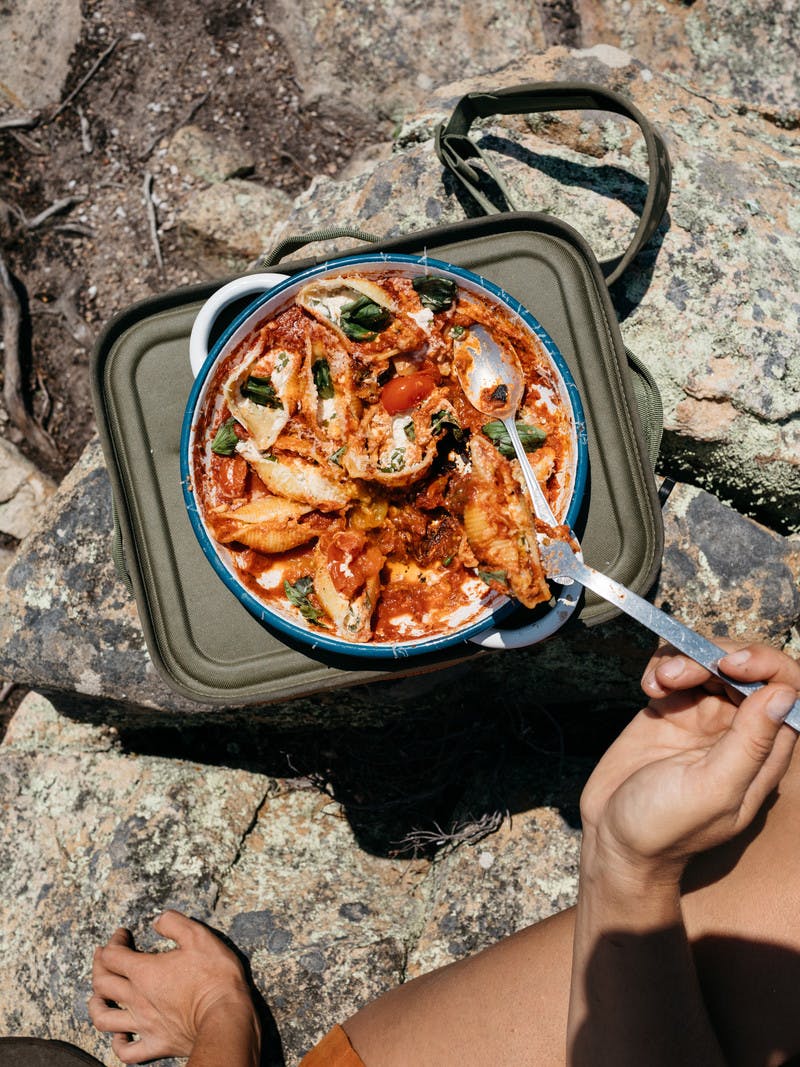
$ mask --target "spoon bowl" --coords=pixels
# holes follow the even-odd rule
[[[515,423],[515,417],[524,393],[524,374],[516,353],[510,348],[502,348],[482,325],[474,325],[454,347],[454,368],[465,395],[476,410],[502,422],[510,438],[532,501],[535,514],[540,520],[554,528],[559,524],[529,462]]]

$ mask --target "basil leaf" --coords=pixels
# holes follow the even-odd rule
[[[218,455],[227,456],[232,456],[239,441],[239,439],[234,428],[236,421],[232,416],[220,426],[215,436],[211,445],[211,450]]]
[[[494,581],[508,588],[507,574],[506,570],[488,571],[478,570],[478,575],[488,586]]]
[[[391,321],[391,315],[388,309],[382,307],[366,296],[361,296],[356,300],[343,306],[340,319],[340,327],[347,337],[358,342],[366,342],[374,340],[378,332],[386,328]]]
[[[389,464],[385,466],[378,465],[378,470],[384,473],[395,473],[403,470],[405,463],[405,451],[401,448],[395,448],[392,452],[389,458]]]
[[[482,426],[482,431],[492,442],[501,454],[507,458],[515,458],[515,452],[510,436],[502,421],[496,420]],[[515,423],[524,451],[529,452],[534,451],[541,446],[546,439],[546,432],[538,427],[520,422]]]
[[[443,408],[431,415],[431,432],[435,437],[450,427],[456,440],[459,441],[463,438],[464,432],[454,415]]]
[[[329,461],[341,467],[340,461],[342,457],[346,451],[346,447],[347,446],[343,445],[331,454],[329,458]]]
[[[462,337],[466,332],[466,327],[459,325],[454,325],[451,330],[451,335],[454,339],[458,339]]]
[[[322,358],[315,361],[312,365],[312,373],[318,395],[322,399],[331,399],[334,395],[334,387],[331,377],[329,364],[326,359]]]
[[[415,426],[413,420],[409,420],[406,424],[405,422],[403,429],[406,436],[410,441],[415,441],[416,434],[415,433]]]
[[[322,617],[324,613],[312,605],[309,599],[309,595],[314,592],[313,580],[309,575],[298,579],[296,583],[291,584],[288,580],[284,579],[284,588],[285,594],[290,603],[297,607],[300,611],[302,616],[309,621],[315,623]]]
[[[434,276],[421,276],[414,279],[412,283],[414,288],[419,296],[421,304],[434,312],[444,311],[451,307],[456,295],[456,284],[452,280]]]
[[[282,408],[282,402],[278,396],[270,377],[262,377],[250,375],[241,388],[242,395],[258,405],[276,409]]]

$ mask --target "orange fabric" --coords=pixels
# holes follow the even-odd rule
[[[337,1024],[301,1061],[300,1067],[364,1067],[363,1062],[353,1049],[344,1030]]]

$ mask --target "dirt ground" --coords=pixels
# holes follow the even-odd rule
[[[47,457],[9,421],[8,413],[0,407],[0,432],[58,481],[71,468],[94,429],[88,370],[90,346],[103,324],[121,308],[152,293],[198,280],[204,276],[180,242],[174,225],[176,204],[186,193],[185,182],[163,158],[164,140],[190,121],[216,137],[232,138],[258,162],[248,179],[297,195],[317,173],[336,174],[357,149],[375,139],[375,128],[366,129],[344,111],[304,105],[282,38],[270,24],[263,6],[252,0],[207,3],[199,0],[90,0],[85,4],[82,38],[74,53],[62,101],[78,86],[102,56],[104,60],[66,108],[54,117],[55,107],[38,115],[30,129],[0,129],[0,242],[24,312],[20,352],[26,403],[34,418],[55,440],[58,455]],[[152,175],[152,198],[164,267],[157,262],[144,188],[147,173]],[[34,225],[39,214],[64,200],[63,208]]]

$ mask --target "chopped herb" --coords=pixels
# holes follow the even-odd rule
[[[460,325],[454,325],[451,330],[451,334],[454,339],[460,339],[466,332],[466,328]]]
[[[312,373],[317,391],[318,395],[321,399],[331,399],[334,395],[334,389],[331,377],[329,364],[327,360],[323,358],[316,361],[312,364]]]
[[[313,580],[309,575],[298,579],[296,583],[291,584],[288,580],[284,579],[284,591],[289,602],[298,608],[304,618],[313,623],[317,623],[324,613],[313,606],[308,597],[314,592]]]
[[[266,461],[273,462],[278,462],[277,458],[274,454],[270,453],[262,454],[262,458]]]
[[[330,462],[331,462],[341,467],[340,461],[342,457],[346,451],[347,446],[343,445],[331,454],[329,458]]]
[[[374,340],[378,333],[387,327],[391,320],[391,315],[388,309],[384,308],[366,296],[361,296],[356,300],[343,306],[340,319],[340,325],[342,330],[348,338],[357,342],[368,342]]]
[[[491,395],[491,399],[503,404],[507,403],[508,397],[508,386],[505,384],[499,384],[495,389]]]
[[[505,570],[489,571],[478,570],[478,575],[487,585],[491,585],[492,582],[496,582],[508,588],[507,574]]]
[[[395,473],[403,470],[405,463],[405,451],[401,448],[395,448],[392,452],[389,458],[389,462],[387,466],[378,465],[378,470],[384,473]]]
[[[235,420],[232,416],[220,426],[215,436],[211,446],[212,451],[218,455],[227,456],[232,456],[239,441],[239,439],[235,431]]]
[[[282,402],[278,396],[270,377],[262,377],[250,375],[241,388],[242,395],[258,405],[278,409],[282,408]]]
[[[510,436],[503,423],[498,419],[483,426],[482,431],[492,442],[502,455],[508,458],[514,458],[515,452]],[[526,452],[532,452],[541,446],[546,439],[545,431],[535,426],[519,422],[515,423],[523,447]]]
[[[452,431],[453,435],[458,442],[463,438],[464,432],[454,415],[443,408],[431,415],[431,432],[435,437],[444,431],[449,427]]]
[[[419,296],[421,304],[426,308],[434,312],[444,311],[451,307],[456,294],[456,285],[452,280],[429,275],[415,278],[412,284]]]
[[[454,559],[454,555],[452,553],[440,562],[442,562],[442,566],[446,567],[450,565]]]
[[[406,437],[411,441],[415,441],[415,426],[413,420],[409,420],[403,427]]]
[[[289,361],[289,355],[285,352],[281,352],[276,360],[276,368],[280,370],[285,369]]]

